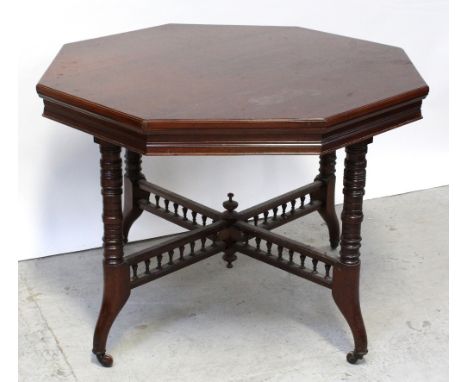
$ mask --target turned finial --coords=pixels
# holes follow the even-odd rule
[[[234,194],[232,193],[228,193],[227,195],[229,199],[228,201],[223,202],[223,206],[227,211],[231,213],[232,212],[238,207],[238,202],[237,202],[233,200]]]

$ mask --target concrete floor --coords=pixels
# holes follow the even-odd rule
[[[239,254],[233,269],[226,269],[219,255],[134,290],[112,329],[107,348],[114,358],[114,368],[108,369],[99,366],[91,352],[93,330],[101,300],[101,250],[94,250],[19,262],[19,372],[21,381],[217,381],[259,382],[264,381],[448,381],[448,186],[401,195],[366,201],[363,233],[361,293],[362,307],[369,337],[369,353],[362,364],[352,366],[345,361],[346,352],[353,348],[349,329],[334,304],[329,290]],[[325,249],[326,229],[314,213],[275,231]],[[139,249],[148,243],[137,243],[130,250]]]

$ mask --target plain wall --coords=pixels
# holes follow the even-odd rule
[[[376,137],[369,148],[366,198],[381,197],[448,184],[448,1],[425,0],[335,1],[187,1],[135,1],[47,0],[42,2],[24,1],[19,39],[19,172],[21,237],[25,240],[16,256],[19,260],[100,246],[102,234],[101,215],[101,198],[99,186],[98,149],[91,136],[41,117],[43,101],[36,96],[35,85],[62,45],[69,42],[169,23],[238,24],[300,26],[402,47],[430,86],[430,94],[423,104],[424,119]],[[220,209],[227,192],[234,192],[241,209],[311,181],[317,172],[318,160],[313,156],[243,156],[239,157],[152,157],[143,159],[144,171],[149,180],[215,208]],[[177,232],[179,228],[156,217],[144,214],[131,230],[130,241]],[[341,189],[343,150],[339,150],[337,173],[337,203],[342,202]]]

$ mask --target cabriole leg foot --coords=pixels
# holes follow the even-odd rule
[[[360,265],[347,266],[347,265],[338,264],[334,267],[333,274],[333,279],[332,294],[336,304],[346,320],[351,330],[354,341],[355,349],[347,354],[347,361],[354,364],[364,356],[368,352],[367,347],[367,335],[360,307],[359,294],[359,271]]]
[[[103,366],[110,367],[113,361],[111,356],[106,353],[106,345],[109,333],[113,323],[128,299],[130,292],[130,273],[128,265],[122,264],[117,266],[111,265],[104,265],[104,292],[101,307],[94,334],[93,345],[93,352],[96,356],[98,360]]]

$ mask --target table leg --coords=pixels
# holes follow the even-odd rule
[[[143,212],[138,203],[138,200],[145,199],[149,200],[149,193],[140,189],[137,184],[140,179],[146,179],[142,172],[141,161],[142,155],[127,149],[126,148],[125,163],[124,188],[124,201],[123,224],[123,237],[124,243],[128,243],[128,236],[130,229],[133,224]]]
[[[335,174],[336,152],[320,155],[320,165],[319,174],[315,180],[322,180],[326,185],[324,199],[326,202],[318,211],[321,216],[324,220],[328,227],[330,244],[333,249],[337,247],[339,243],[340,233],[340,228],[335,209]]]
[[[346,154],[344,176],[344,199],[342,215],[342,228],[340,258],[340,262],[334,266],[333,277],[332,295],[338,307],[344,316],[350,327],[354,338],[355,349],[346,356],[349,363],[355,363],[367,353],[367,336],[361,312],[359,298],[359,283],[361,235],[361,224],[363,220],[362,206],[365,189],[367,145],[373,141],[369,140],[346,147]]]
[[[122,210],[121,196],[122,192],[122,163],[120,155],[120,147],[101,141],[96,142],[100,144],[101,160],[101,191],[103,199],[103,216],[104,234],[103,239],[104,259],[103,263],[104,283],[104,289],[102,303],[94,334],[93,351],[102,365],[108,367],[112,366],[113,360],[111,356],[106,353],[106,344],[108,335],[113,322],[130,295],[130,277],[129,266],[123,262]]]

